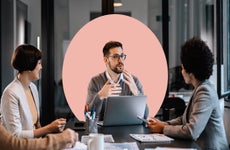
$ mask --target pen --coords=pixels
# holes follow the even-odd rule
[[[91,120],[92,118],[92,116],[90,116],[89,112],[85,112],[87,113],[85,114],[87,118]]]
[[[95,119],[96,114],[95,109],[95,107],[93,107],[91,111],[91,115],[92,119]]]
[[[85,108],[85,113],[84,111],[85,115],[88,111],[88,105],[86,103]]]

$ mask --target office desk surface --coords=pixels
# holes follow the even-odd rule
[[[143,143],[136,140],[129,136],[131,135],[128,134],[140,134],[144,133],[148,134],[152,132],[147,128],[142,125],[134,125],[132,126],[120,126],[108,127],[104,127],[98,126],[98,132],[101,133],[106,134],[110,134],[113,136],[114,140],[116,143],[129,142],[136,142],[140,150],[144,150],[146,148],[165,147],[169,147],[186,148],[194,148],[199,150],[200,149],[198,145],[193,141],[178,139],[173,140],[175,141],[169,142],[160,142],[152,143],[154,142],[148,143]],[[75,123],[68,122],[66,127],[72,128],[73,130],[74,124]],[[88,134],[84,132],[86,131],[76,131],[80,134],[79,135],[80,140],[82,135],[86,135]]]

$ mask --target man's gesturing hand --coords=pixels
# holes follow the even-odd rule
[[[98,95],[101,100],[111,96],[119,96],[121,92],[122,89],[119,84],[111,84],[109,80],[107,80],[107,81],[103,87],[98,93]]]
[[[124,70],[123,73],[125,77],[123,80],[129,87],[131,91],[133,94],[133,95],[137,96],[139,93],[139,91],[134,80],[132,75],[126,70]]]

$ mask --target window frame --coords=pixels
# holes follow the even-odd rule
[[[219,98],[222,98],[227,96],[230,95],[230,88],[225,90],[222,90],[223,84],[222,86],[223,82],[221,81],[224,81],[222,73],[222,66],[224,63],[224,44],[223,40],[224,40],[223,36],[224,34],[222,33],[226,32],[223,27],[224,16],[223,3],[224,1],[222,0],[218,0],[220,1],[216,1],[217,19],[217,39],[217,91]],[[229,24],[230,17],[230,13],[229,2],[227,1],[225,2],[228,2],[228,8],[227,12],[228,12],[227,24]],[[229,48],[230,40],[228,40],[227,43],[227,48]],[[228,57],[229,59],[230,53],[229,49],[225,50],[228,52]],[[229,28],[227,28],[227,34],[229,34]],[[227,66],[229,66],[230,64],[227,63]],[[230,70],[228,73],[229,76],[230,72]],[[228,82],[227,84],[229,84]]]

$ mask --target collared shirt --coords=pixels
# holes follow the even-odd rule
[[[107,70],[105,73],[108,80],[110,80],[110,83],[113,84],[115,83],[110,76]],[[120,83],[120,81],[123,81],[124,77],[123,78],[123,73],[121,73],[119,77],[119,79],[117,83]]]

